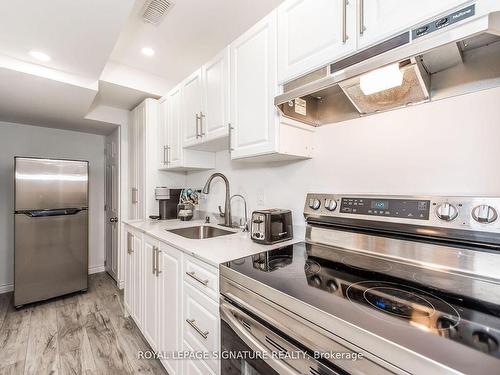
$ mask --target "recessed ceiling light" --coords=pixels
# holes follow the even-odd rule
[[[33,50],[28,53],[34,58],[40,61],[47,62],[51,60],[50,56],[42,52]]]
[[[152,48],[148,47],[143,47],[141,51],[144,55],[148,56],[152,56],[156,53],[155,52]]]

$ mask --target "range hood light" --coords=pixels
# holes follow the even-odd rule
[[[403,79],[403,74],[399,68],[399,63],[394,63],[367,73],[360,76],[360,89],[365,95],[369,95],[402,85]]]

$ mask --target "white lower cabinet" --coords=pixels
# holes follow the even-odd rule
[[[159,326],[160,331],[159,338],[159,351],[166,353],[171,353],[182,349],[182,327],[181,323],[182,315],[182,253],[178,250],[160,242],[159,268],[160,272],[159,277],[159,300],[158,308],[160,321]],[[182,361],[174,359],[165,358],[162,362],[169,375],[178,375],[182,374]]]
[[[184,328],[183,330],[184,340],[196,351],[206,352],[211,353],[218,350],[220,346],[219,323],[219,304],[212,299],[190,285],[184,284],[184,313],[183,317]],[[205,361],[212,371],[219,373],[219,361],[212,358]]]
[[[161,361],[169,375],[198,374],[211,374],[216,375],[220,373],[220,361],[213,358],[205,360],[182,360],[171,358],[172,352],[193,351],[212,352],[220,350],[220,339],[218,269],[148,235],[141,233],[126,225],[125,232],[127,249],[124,300],[126,309],[137,325],[153,350],[166,354]]]
[[[159,321],[158,300],[160,296],[159,291],[159,280],[156,266],[158,257],[159,245],[158,241],[148,236],[144,236],[143,245],[144,265],[143,269],[144,275],[144,311],[143,334],[153,349],[154,350],[158,350]]]
[[[143,284],[142,259],[142,236],[141,234],[130,229],[125,230],[126,237],[127,251],[126,265],[124,299],[125,307],[136,323],[142,330],[143,320],[143,297],[142,288]]]

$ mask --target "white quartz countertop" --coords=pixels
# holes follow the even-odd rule
[[[216,224],[205,224],[203,220],[182,221],[178,220],[169,220],[161,221],[147,219],[149,220],[124,220],[123,222],[136,230],[159,240],[218,268],[219,264],[251,255],[272,249],[296,243],[303,240],[303,235],[301,230],[293,229],[297,232],[292,240],[287,241],[272,245],[264,245],[256,243],[252,241],[248,232],[244,232],[240,229],[231,229],[220,226]],[[227,230],[234,231],[234,234],[205,239],[189,239],[167,231],[167,230],[200,225],[207,225]]]

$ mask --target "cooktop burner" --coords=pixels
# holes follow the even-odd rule
[[[474,298],[474,290],[482,290],[481,295],[498,295],[499,285],[483,280],[437,271],[367,254],[355,253],[340,248],[306,243],[300,243],[230,262],[224,265],[237,272],[344,320],[359,319],[357,325],[368,330],[375,330],[381,320],[401,329],[415,329],[450,340],[499,358],[500,326],[500,302],[494,303]]]
[[[388,314],[400,318],[400,320],[388,319],[389,322],[397,324],[403,324],[401,320],[414,322],[413,324],[428,328],[433,327],[437,330],[453,329],[460,321],[460,316],[458,311],[448,303],[435,295],[421,289],[402,284],[392,282],[376,281],[362,281],[348,286],[346,290],[346,298],[357,306],[368,304],[376,310],[369,310],[363,309],[364,312],[371,314],[378,318],[384,319]],[[437,322],[440,316],[445,316],[453,323],[446,326],[440,326]],[[379,310],[385,314],[377,314]]]

